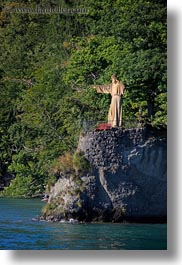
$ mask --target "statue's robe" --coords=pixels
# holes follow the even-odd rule
[[[108,85],[98,85],[97,84],[96,89],[98,93],[102,93],[111,94],[112,96],[112,98],[108,114],[108,122],[111,126],[112,127],[121,127],[122,125],[122,98],[125,88],[125,87],[121,82],[117,80],[116,82]]]

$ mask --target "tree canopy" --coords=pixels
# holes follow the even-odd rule
[[[142,109],[142,116],[154,126],[167,125],[166,49],[166,35],[167,25],[166,1],[142,0],[82,0],[78,1],[58,0],[31,1],[26,0],[14,1],[1,1],[0,24],[0,37],[1,41],[0,52],[1,59],[0,74],[0,179],[9,171],[16,176],[9,188],[4,189],[4,195],[15,196],[33,195],[43,192],[48,182],[54,178],[51,169],[56,160],[66,152],[73,151],[76,147],[79,135],[83,127],[83,123],[89,121],[106,121],[110,100],[109,95],[98,95],[90,86],[94,84],[106,84],[111,82],[110,78],[113,73],[125,84],[126,90],[123,100],[123,121],[137,119],[140,110]],[[87,8],[87,13],[59,14],[55,13],[43,14],[13,12],[14,7],[34,7],[38,5],[43,8],[48,7]]]

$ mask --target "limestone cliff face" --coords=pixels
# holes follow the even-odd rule
[[[93,167],[86,176],[80,176],[80,181],[71,180],[67,178],[63,178],[59,180],[52,189],[50,197],[49,203],[57,203],[56,209],[50,214],[46,215],[46,219],[57,218],[58,220],[64,217],[72,218],[76,218],[82,221],[112,221],[119,222],[124,220],[135,221],[165,221],[167,213],[167,165],[166,142],[166,136],[165,132],[142,129],[133,129],[128,130],[114,129],[107,131],[91,132],[79,138],[78,150],[83,151],[85,156]]]

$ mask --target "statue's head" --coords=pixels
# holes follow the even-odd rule
[[[117,78],[115,74],[114,73],[111,77],[111,79],[113,82],[117,80]]]

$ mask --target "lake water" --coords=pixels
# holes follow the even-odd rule
[[[39,215],[41,207],[46,203],[36,199],[14,199],[0,198],[0,249],[3,250],[52,250],[60,249],[64,250],[68,249],[75,250],[150,250],[163,250],[167,249],[167,224],[86,224],[72,224],[52,223],[33,221],[32,220],[35,216]]]

